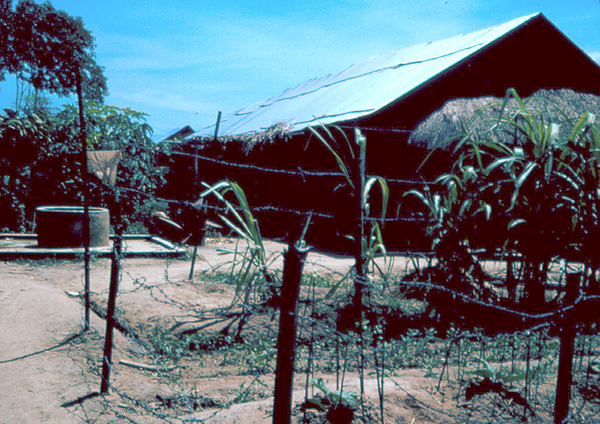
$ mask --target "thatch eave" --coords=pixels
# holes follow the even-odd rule
[[[516,99],[511,98],[503,111],[504,99],[493,97],[480,97],[468,99],[462,98],[451,100],[421,123],[410,135],[408,143],[432,149],[448,149],[460,138],[469,133],[473,138],[486,139],[492,138],[504,142],[512,142],[514,138],[514,130],[506,125],[497,125],[501,111],[504,117],[518,109]],[[575,122],[586,112],[600,114],[600,96],[576,92],[570,89],[559,89],[555,90],[541,89],[523,100],[532,116],[548,124],[552,123],[561,124],[561,136],[567,135]],[[491,127],[496,127],[492,133]]]
[[[229,144],[242,145],[242,150],[248,153],[258,147],[278,141],[286,141],[291,135],[291,125],[283,120],[262,131],[248,134],[232,135],[223,135],[215,137],[207,136],[191,136],[186,139],[186,143],[204,146],[208,146],[217,144],[224,148]]]

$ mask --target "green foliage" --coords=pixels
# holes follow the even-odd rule
[[[304,286],[313,287],[331,287],[339,281],[339,277],[337,277],[332,274],[322,274],[314,272],[312,273],[304,273],[302,277],[302,282],[300,283]]]
[[[466,374],[475,375],[491,380],[492,382],[496,382],[500,381],[506,383],[525,380],[527,378],[527,374],[525,370],[518,369],[514,371],[509,371],[502,368],[497,368],[481,358],[475,358],[484,367],[480,367],[476,370],[466,372]]]
[[[406,192],[405,196],[411,195],[418,198],[427,211],[428,219],[427,232],[432,241],[432,249],[436,254],[438,261],[437,267],[441,273],[439,279],[449,287],[462,292],[468,292],[473,289],[469,284],[469,279],[474,270],[478,269],[478,265],[470,251],[471,246],[470,239],[474,226],[483,220],[489,219],[492,206],[484,200],[478,198],[479,192],[477,185],[478,174],[473,166],[461,166],[455,173],[443,175],[436,182],[442,187],[437,191],[433,192],[429,187],[419,190],[414,189]]]
[[[187,334],[182,336],[176,336],[169,332],[157,328],[153,331],[151,342],[155,351],[165,359],[172,361],[177,361],[184,357],[188,357],[200,354],[220,351],[231,348],[233,344],[233,338],[222,334],[202,333]]]
[[[322,392],[325,399],[327,399],[327,405],[336,405],[342,403],[352,408],[356,408],[360,400],[360,394],[356,392],[348,390],[331,390],[326,387],[323,379],[319,377],[320,378],[311,379],[310,384]],[[321,405],[323,410],[328,409],[322,402],[312,398],[311,402]]]
[[[202,183],[207,189],[200,195],[201,199],[213,193],[226,207],[226,213],[230,213],[234,217],[234,221],[230,220],[226,215],[220,215],[221,219],[239,236],[247,241],[251,249],[257,252],[259,262],[264,264],[265,260],[265,251],[259,227],[258,222],[253,215],[244,192],[238,183],[227,181],[221,181],[212,186]],[[225,196],[230,192],[234,194],[237,205],[228,200]]]
[[[234,396],[230,401],[226,402],[226,405],[229,406],[233,404],[245,403],[258,400],[264,399],[271,396],[272,394],[268,386],[259,379],[259,378],[255,378],[247,387],[245,383],[241,383],[233,392]]]
[[[401,335],[400,340],[389,342],[389,346],[392,353],[388,354],[390,363],[389,368],[395,369],[407,367],[410,368],[420,367],[429,369],[431,376],[433,376],[432,369],[440,365],[443,361],[442,344],[435,334],[436,330],[432,328],[424,328],[422,331],[414,328],[409,328],[405,334]]]
[[[477,267],[469,253],[473,247],[484,247],[490,252],[501,250],[517,251],[522,255],[524,267],[523,278],[526,288],[526,297],[532,306],[544,303],[544,284],[547,278],[548,263],[555,257],[569,257],[575,253],[594,270],[600,269],[600,261],[592,242],[600,234],[599,207],[599,162],[600,134],[593,114],[587,112],[577,120],[570,121],[571,131],[563,132],[546,109],[537,109],[522,100],[514,90],[508,90],[506,98],[500,107],[500,115],[489,119],[489,131],[476,135],[472,130],[459,140],[454,149],[455,159],[452,171],[437,180],[441,186],[410,191],[406,194],[416,196],[424,206],[429,220],[428,229],[442,267],[450,271],[450,277],[471,272]]]
[[[2,220],[0,226],[0,231],[31,231],[31,225],[28,221],[31,211],[27,203],[31,190],[32,166],[40,156],[44,156],[52,141],[53,123],[45,113],[28,113],[24,116],[18,116],[16,112],[6,109],[4,114],[0,116],[0,216]]]
[[[246,244],[246,249],[239,251],[237,244],[235,250],[223,250],[223,253],[233,254],[234,258],[232,262],[231,273],[232,279],[236,281],[236,291],[233,303],[239,298],[246,306],[249,302],[252,291],[260,282],[264,286],[272,283],[272,277],[268,272],[268,260],[258,222],[253,215],[245,194],[240,185],[234,182],[222,181],[212,185],[202,182],[206,189],[199,197],[204,198],[212,194],[225,206],[225,213],[219,216],[230,229],[236,233]],[[238,262],[240,266],[234,277]]]
[[[347,165],[355,160],[355,155],[354,150],[349,139],[341,128],[337,126],[328,127],[323,125],[319,127],[325,134],[321,134],[316,128],[309,127],[310,131],[333,156],[340,170],[343,174],[347,183],[351,188],[355,188],[351,170],[351,168]],[[337,136],[333,134],[332,130],[336,132]],[[342,143],[338,142],[338,138],[342,140]]]
[[[364,259],[366,268],[377,269],[383,277],[386,273],[375,263],[375,259],[380,253],[385,258],[387,253],[384,242],[382,229],[384,226],[389,198],[389,188],[385,179],[378,176],[367,177],[365,166],[367,145],[367,139],[358,128],[354,128],[354,144],[341,127],[322,125],[318,128],[309,127],[310,131],[334,158],[339,169],[343,175],[352,196],[360,196],[361,211],[355,211],[361,215],[361,222],[369,222],[368,234],[363,235],[361,241],[361,254]],[[370,198],[372,190],[378,185],[381,196],[379,200],[380,206],[380,212],[378,217],[372,217]],[[334,295],[340,284],[332,287],[328,296]],[[361,193],[356,193],[357,185],[363,188]],[[354,235],[348,235],[349,239],[354,239]]]
[[[80,158],[79,122],[77,107],[66,104],[60,111],[41,109],[20,115],[10,110],[5,110],[5,114],[0,114],[0,208],[3,219],[0,226],[3,231],[31,231],[34,211],[39,204],[82,204],[82,168]],[[156,149],[150,138],[152,130],[145,121],[145,114],[136,111],[86,102],[85,107],[89,150],[108,149],[120,149],[123,153],[117,176],[117,186],[132,189],[122,191],[121,196],[122,213],[127,224],[140,228],[138,223],[147,219],[149,210],[160,207],[149,197],[163,181],[162,176],[155,171],[154,160]],[[101,184],[100,180],[91,178],[92,205],[103,206],[112,190]]]
[[[277,351],[276,346],[276,339],[263,336],[258,336],[244,341],[239,347],[240,352],[238,364],[242,366],[241,373],[251,375],[269,373],[275,371]]]
[[[76,93],[77,79],[81,78],[85,97],[91,100],[102,101],[107,94],[106,79],[103,74],[103,68],[96,63],[93,36],[85,27],[80,17],[74,18],[63,11],[55,9],[50,2],[39,4],[31,0],[20,0],[13,9],[9,0],[4,0],[0,5],[0,25],[2,29],[0,57],[0,78],[3,79],[5,73],[13,74],[21,81],[31,84],[35,90],[45,90],[63,96]]]
[[[157,170],[155,163],[155,155],[159,152],[151,139],[152,129],[146,121],[147,114],[130,109],[107,105],[102,105],[92,102],[85,102],[84,107],[88,149],[93,150],[120,150],[122,154],[118,169],[116,186],[130,190],[120,190],[121,211],[126,221],[126,228],[130,225],[135,226],[135,222],[144,222],[150,216],[149,212],[164,207],[153,200],[151,196],[164,181],[163,177]],[[66,105],[57,117],[60,124],[56,130],[63,140],[71,140],[72,150],[79,149],[78,132],[78,109],[73,105]],[[96,203],[102,202],[102,192],[109,190],[101,185],[99,180],[93,179],[94,188],[91,192],[97,194]]]
[[[513,97],[517,103],[515,110],[500,116],[497,125],[514,134],[518,142],[510,145],[494,140],[468,140],[469,147],[462,156],[462,160],[472,160],[474,156],[483,157],[484,161],[478,159],[481,175],[480,184],[481,190],[491,190],[497,195],[495,203],[510,219],[508,226],[515,229],[515,223],[520,223],[518,230],[529,235],[520,239],[522,252],[537,260],[545,260],[554,255],[564,255],[564,248],[578,231],[583,230],[580,226],[587,217],[592,219],[586,223],[597,227],[598,175],[597,169],[600,141],[594,115],[586,112],[577,122],[573,122],[572,130],[566,138],[560,136],[559,125],[544,120],[544,115],[529,108],[514,91],[509,91],[506,98]],[[527,243],[527,239],[536,238],[535,245]],[[499,182],[493,188],[488,184],[492,180]]]

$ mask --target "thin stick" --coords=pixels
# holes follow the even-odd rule
[[[171,371],[178,367],[176,366],[170,366],[160,367],[160,368],[154,365],[148,365],[134,362],[121,359],[118,363],[131,367],[136,368],[147,371],[152,371],[157,372],[163,369],[167,371]]]
[[[82,147],[82,173],[83,187],[82,192],[84,212],[83,221],[83,236],[84,258],[84,297],[85,303],[84,326],[84,331],[89,330],[90,326],[90,240],[90,235],[89,196],[89,181],[87,167],[87,137],[86,132],[83,106],[82,83],[81,73],[77,73],[77,88],[80,128],[79,136]]]
[[[194,269],[195,265],[195,262],[197,254],[197,246],[194,246],[193,251],[189,276],[189,278],[187,279],[192,280],[193,278]]]

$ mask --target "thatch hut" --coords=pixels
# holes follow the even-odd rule
[[[389,53],[349,67],[342,71],[302,83],[269,99],[225,116],[220,122],[218,138],[214,138],[215,126],[208,127],[188,137],[180,147],[182,151],[198,154],[203,158],[181,157],[176,165],[166,194],[190,200],[197,196],[199,185],[182,193],[183,182],[199,179],[211,183],[226,178],[238,181],[247,193],[251,204],[257,208],[301,212],[312,211],[337,218],[326,220],[320,229],[318,219],[314,221],[312,234],[321,232],[343,243],[353,220],[344,218],[351,204],[343,179],[325,174],[339,170],[331,153],[315,140],[308,128],[322,125],[337,125],[351,140],[353,128],[359,128],[367,138],[367,173],[388,178],[391,194],[390,211],[402,210],[403,193],[423,181],[432,179],[447,170],[450,162],[447,154],[430,155],[429,145],[437,145],[439,140],[428,142],[416,135],[409,140],[409,136],[432,114],[454,99],[470,99],[463,108],[465,117],[491,100],[502,99],[508,88],[514,88],[522,96],[528,97],[540,89],[554,90],[569,89],[573,92],[600,94],[600,66],[541,14],[535,14],[480,31]],[[286,218],[291,214],[270,212],[262,224],[267,236],[285,236]],[[449,112],[436,117],[442,121],[431,125],[445,124],[443,134],[462,131],[465,123],[454,119]],[[411,231],[400,222],[388,244],[405,245]],[[552,66],[547,65],[547,57],[553,57]],[[387,227],[388,235],[395,225]]]
[[[462,98],[449,101],[439,110],[435,112],[419,125],[411,134],[408,141],[409,144],[425,146],[430,150],[437,149],[448,150],[457,139],[469,133],[471,137],[482,139],[492,137],[499,141],[511,143],[514,137],[512,129],[504,127],[498,125],[498,119],[501,115],[508,116],[517,109],[517,100],[511,97],[505,102],[504,98],[486,96],[477,98]],[[576,92],[570,89],[560,89],[556,90],[542,89],[537,91],[530,96],[522,99],[532,117],[543,122],[559,124],[562,137],[567,136],[573,126],[584,113],[588,112],[600,115],[600,96],[592,94]]]

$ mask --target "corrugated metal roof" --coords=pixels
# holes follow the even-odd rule
[[[355,119],[372,114],[405,95],[442,72],[464,60],[539,15],[538,14],[527,16],[487,29],[439,41],[421,44],[382,55],[351,66],[340,72],[313,79],[286,90],[275,97],[240,110],[223,118],[220,124],[220,135],[236,135],[260,132],[271,126],[281,122],[287,122],[291,127],[292,132],[301,130],[311,125],[335,123]],[[213,125],[192,135],[211,135],[215,132]]]

